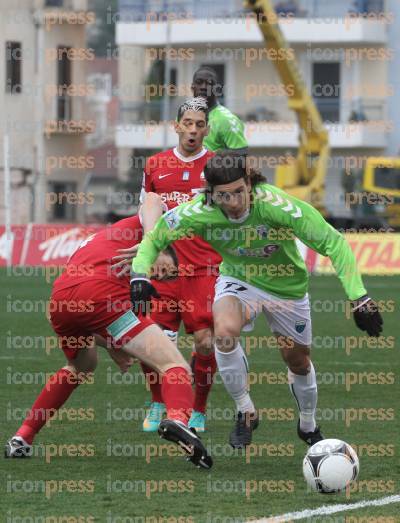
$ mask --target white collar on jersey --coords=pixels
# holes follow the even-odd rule
[[[173,152],[178,159],[186,163],[191,162],[198,159],[202,157],[208,152],[206,148],[204,146],[202,149],[199,153],[193,156],[187,157],[182,156],[179,152],[177,148],[178,147],[173,147]]]
[[[245,213],[240,217],[235,219],[228,216],[226,216],[229,221],[233,223],[243,223],[248,217],[250,213],[250,209],[247,209]]]

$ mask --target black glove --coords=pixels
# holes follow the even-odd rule
[[[382,331],[383,320],[378,310],[378,305],[366,295],[352,302],[352,310],[357,327],[363,331],[366,331],[369,336],[379,336]]]
[[[130,294],[134,313],[139,315],[140,311],[144,316],[150,313],[151,299],[153,297],[159,298],[160,297],[157,291],[151,283],[149,279],[143,276],[137,275],[133,275],[130,284]]]

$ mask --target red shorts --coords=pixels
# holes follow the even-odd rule
[[[195,276],[185,277],[181,276],[173,280],[161,281],[152,280],[152,284],[155,286],[161,297],[160,299],[153,300],[151,317],[154,322],[167,329],[177,332],[182,321],[184,325],[186,333],[191,334],[199,330],[207,328],[213,328],[212,304],[214,299],[216,276],[210,276]]]
[[[85,348],[92,339],[93,334],[98,334],[107,340],[107,346],[118,349],[137,335],[145,328],[155,323],[149,318],[135,315],[132,311],[132,306],[129,293],[129,287],[120,286],[104,280],[96,280],[77,284],[77,285],[63,289],[54,288],[49,304],[50,321],[54,330],[59,337],[59,343],[68,359],[74,359],[81,348]]]

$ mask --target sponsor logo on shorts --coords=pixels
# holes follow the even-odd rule
[[[305,329],[306,325],[306,321],[304,320],[300,321],[296,321],[295,325],[295,329],[297,333],[302,333]]]
[[[116,320],[107,327],[107,332],[117,341],[123,336],[130,330],[141,322],[139,319],[131,310],[126,312]]]

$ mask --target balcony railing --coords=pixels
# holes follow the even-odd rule
[[[215,19],[220,18],[227,19],[244,17],[249,11],[244,10],[242,0],[225,0],[221,2],[209,0],[119,0],[119,21],[124,22],[157,21],[194,19]],[[290,16],[305,18],[340,18],[352,14],[382,13],[385,9],[385,0],[274,0],[275,9],[281,17]]]
[[[362,99],[346,100],[321,98],[315,100],[323,119],[327,123],[339,123],[343,124],[367,122],[384,121],[386,117],[386,104],[384,99]],[[287,99],[283,97],[267,98],[260,98],[249,101],[242,98],[230,100],[229,108],[245,122],[275,122],[296,123],[296,114],[287,108]],[[134,125],[157,124],[161,122],[163,112],[162,101],[151,102],[121,103],[120,108],[120,125]],[[174,120],[179,106],[183,99],[174,98],[170,100],[168,120]]]
[[[351,14],[358,15],[356,14],[380,13],[384,11],[385,5],[385,0],[301,0],[297,1],[289,0],[274,0],[275,9],[279,15],[284,16],[290,15],[295,17],[322,18],[337,18],[344,17]]]
[[[60,8],[64,10],[81,11],[87,10],[87,0],[44,0],[44,8]]]

